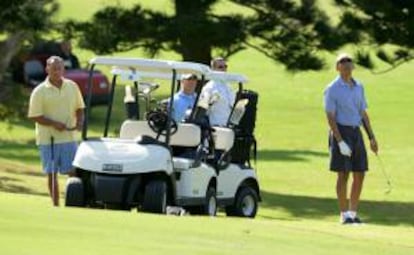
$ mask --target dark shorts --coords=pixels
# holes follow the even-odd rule
[[[359,127],[344,126],[339,124],[337,124],[340,133],[343,139],[348,145],[352,151],[351,157],[343,156],[340,152],[338,144],[331,131],[329,137],[330,161],[330,170],[335,172],[346,171],[364,172],[368,170],[368,165],[367,154],[364,143],[362,134]]]

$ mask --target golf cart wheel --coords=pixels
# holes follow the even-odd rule
[[[85,206],[85,197],[83,184],[81,179],[77,177],[70,177],[67,181],[66,187],[65,200],[65,206],[70,206],[81,207]]]
[[[212,216],[216,216],[217,210],[217,204],[216,191],[214,187],[209,187],[207,191],[206,198],[206,202],[204,206],[204,214],[207,215]]]
[[[206,198],[205,196],[204,204],[200,206],[195,206],[187,207],[186,209],[193,215],[203,215],[216,216],[217,212],[217,204],[216,191],[214,187],[209,187],[206,193]]]
[[[166,212],[167,200],[167,186],[165,182],[161,180],[159,180],[149,181],[145,188],[144,199],[142,206],[143,211],[147,212],[156,213],[161,213],[161,214]]]
[[[245,217],[254,218],[257,212],[258,208],[258,197],[257,193],[253,188],[246,186],[242,187],[241,187],[237,194],[235,198],[235,201],[233,206],[226,207],[226,212],[227,216],[232,216]]]

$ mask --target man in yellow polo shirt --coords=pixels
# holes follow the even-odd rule
[[[77,147],[77,137],[76,130],[81,130],[83,122],[83,110],[85,106],[83,100],[80,90],[76,83],[63,77],[65,68],[63,59],[57,56],[51,56],[46,63],[46,71],[48,75],[45,81],[35,88],[31,94],[29,106],[28,117],[35,121],[36,131],[36,143],[39,147],[44,172],[48,175],[48,186],[50,195],[55,206],[59,206],[59,191],[57,179],[57,173],[73,175],[73,170],[72,163]]]

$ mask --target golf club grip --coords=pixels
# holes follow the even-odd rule
[[[51,149],[51,155],[53,161],[54,158],[54,138],[52,135],[50,139],[51,145],[50,143]]]

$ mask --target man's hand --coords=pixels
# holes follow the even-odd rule
[[[345,156],[351,157],[352,152],[349,146],[343,141],[343,140],[338,143],[338,144],[340,151],[341,154]]]
[[[370,147],[372,151],[376,154],[378,153],[378,146],[377,142],[375,138],[371,138],[373,139],[370,139]]]
[[[81,131],[82,131],[83,127],[83,122],[77,122],[76,126],[76,130]]]
[[[65,124],[60,122],[54,121],[52,126],[57,130],[59,131],[63,131],[66,130],[66,126]]]

